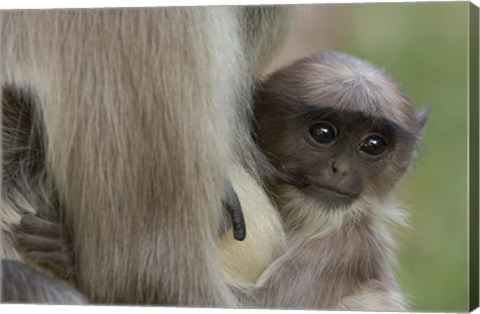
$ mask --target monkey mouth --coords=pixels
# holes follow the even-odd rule
[[[297,179],[289,183],[296,187],[299,191],[308,197],[314,199],[320,203],[326,204],[327,206],[332,208],[347,207],[358,197],[359,193],[355,193],[351,191],[347,191],[334,186],[327,185],[314,182],[305,177],[300,175],[301,176],[295,176]]]
[[[341,190],[335,187],[328,186],[322,185],[312,184],[304,188],[299,189],[301,193],[308,197],[313,199],[318,203],[326,205],[326,208],[336,209],[337,208],[347,208],[354,202],[358,195],[353,193]]]
[[[357,197],[357,195],[356,194],[345,191],[343,191],[337,188],[317,185],[312,184],[308,186],[307,185],[306,189],[310,189],[314,191],[318,191],[319,193],[326,194],[326,193],[331,194],[334,196],[345,198],[349,198],[353,199]]]
[[[359,194],[343,190],[333,186],[329,186],[313,182],[304,176],[300,175],[289,175],[285,181],[289,184],[301,189],[314,190],[311,192],[317,191],[321,193],[332,193],[337,195],[340,197],[356,198]]]
[[[281,173],[280,179],[287,183],[300,189],[305,188],[311,185],[311,182],[303,176],[301,175],[292,174],[288,173]]]
[[[337,207],[346,206],[350,204],[358,197],[359,193],[354,193],[350,191],[346,191],[333,186],[330,186],[313,182],[308,178],[302,175],[296,174],[288,174],[284,173],[282,179],[287,183],[291,185],[296,187],[301,192],[309,197],[313,198],[320,202],[332,207]]]

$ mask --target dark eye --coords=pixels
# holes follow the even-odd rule
[[[311,136],[317,143],[324,144],[330,144],[334,142],[336,138],[336,129],[331,123],[324,121],[321,122],[316,124],[311,127],[309,131]]]
[[[384,137],[378,134],[372,134],[367,137],[358,145],[358,149],[363,152],[370,155],[374,156],[378,156],[385,152],[387,147],[387,143]]]

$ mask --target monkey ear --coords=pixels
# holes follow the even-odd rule
[[[416,113],[416,118],[420,129],[421,131],[424,127],[428,119],[430,110],[430,105],[426,105]]]

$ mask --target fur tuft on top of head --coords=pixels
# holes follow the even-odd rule
[[[318,107],[328,107],[344,111],[359,111],[380,118],[384,118],[405,126],[414,133],[418,133],[422,125],[416,122],[414,110],[408,97],[396,82],[382,70],[365,61],[341,52],[327,51],[329,52],[316,53],[295,62],[279,70],[270,76],[262,87],[282,97],[287,93],[290,99],[294,94],[300,104],[313,104]],[[277,84],[280,80],[284,84]],[[272,80],[276,85],[271,85]]]

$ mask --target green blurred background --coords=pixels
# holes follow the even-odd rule
[[[430,118],[421,144],[422,148],[406,178],[400,186],[397,195],[410,213],[409,221],[412,229],[401,228],[397,234],[401,249],[397,252],[400,260],[397,276],[403,292],[408,296],[413,311],[468,312],[468,262],[467,153],[468,23],[468,2],[451,3],[331,4],[301,6],[301,13],[290,40],[285,49],[272,63],[267,72],[316,50],[340,50],[357,56],[385,69],[404,89],[410,96],[417,110],[425,104],[430,104]]]

